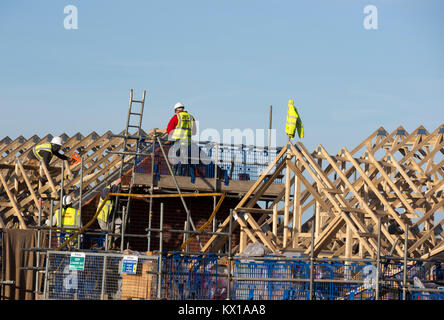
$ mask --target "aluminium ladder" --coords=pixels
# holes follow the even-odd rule
[[[137,163],[137,156],[134,154],[131,175],[125,172],[128,168],[125,164],[125,158],[129,155],[128,144],[128,140],[136,140],[136,148],[135,152],[137,152],[137,148],[143,138],[141,126],[142,124],[146,92],[144,89],[141,100],[137,100],[133,99],[133,89],[131,89],[128,110],[126,126],[124,134],[117,136],[124,139],[120,170],[120,174],[121,182],[119,186],[119,193],[121,190],[125,177],[130,177],[129,188],[128,193],[132,193],[136,165]],[[127,225],[128,219],[128,215],[131,202],[131,197],[127,197],[127,208],[125,217],[122,217],[121,238],[122,239],[121,246],[121,250],[123,250],[123,234]],[[117,196],[116,200],[116,204],[113,209],[112,216],[112,231],[114,227],[114,218],[119,205],[120,196]],[[133,104],[138,104],[140,107],[136,111]]]

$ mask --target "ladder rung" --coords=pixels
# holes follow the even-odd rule
[[[143,115],[140,113],[136,113],[130,112],[131,115],[141,115],[139,116]]]
[[[139,103],[144,103],[144,101],[140,100],[132,100],[132,102]]]
[[[129,135],[125,137],[125,135],[112,135],[112,137],[127,138],[127,139],[138,140],[142,138],[141,136],[131,135]]]
[[[128,127],[139,128],[139,126],[132,125],[128,125]]]

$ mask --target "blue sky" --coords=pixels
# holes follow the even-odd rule
[[[85,136],[94,130],[101,135],[109,129],[116,133],[124,129],[130,88],[134,88],[136,97],[147,89],[147,99],[143,125],[144,129],[165,128],[176,102],[180,100],[199,121],[201,129],[259,129],[268,127],[269,106],[273,104],[273,127],[277,129],[278,145],[286,142],[284,127],[288,99],[294,99],[304,123],[306,137],[302,140],[310,151],[321,143],[333,155],[343,146],[351,149],[382,125],[390,132],[402,124],[409,132],[423,124],[430,132],[443,123],[444,97],[444,42],[443,1],[396,0],[374,1],[349,0],[277,1],[252,0],[234,1],[72,1],[14,1],[0,2],[0,106],[2,113],[0,120],[0,137],[11,137],[82,132]],[[78,30],[64,29],[64,7],[71,4],[78,8]],[[363,26],[366,5],[374,5],[378,10],[378,30],[366,30]]]

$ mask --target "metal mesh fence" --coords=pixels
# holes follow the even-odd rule
[[[418,292],[412,294],[411,300],[444,300],[444,294],[440,293],[441,294],[433,293],[426,293]]]
[[[235,261],[233,271],[233,299],[248,300],[306,300],[310,299],[310,263],[302,261],[281,261],[247,262]],[[374,276],[372,266],[370,265],[358,265],[354,264],[350,265],[321,263],[314,265],[314,298],[318,300],[351,299],[372,299],[374,295],[372,276]]]
[[[333,300],[337,299],[352,300],[374,299],[374,294],[375,276],[376,268],[369,264],[343,264],[335,263],[331,264],[327,263],[323,263],[315,265],[315,277],[317,280],[314,288],[316,299],[321,300]],[[326,281],[322,281],[323,279],[335,281],[334,282]]]
[[[218,258],[212,255],[206,256],[181,256],[178,252],[171,255],[167,255],[163,257],[162,291],[162,297],[172,300],[212,300],[217,298],[218,270]]]
[[[228,281],[226,269],[222,271],[221,259],[215,255],[194,255],[177,252],[161,255],[152,255],[110,254],[94,252],[49,251],[47,255],[45,290],[45,299],[80,299],[91,300],[114,299],[124,299],[213,300],[228,299],[239,300],[308,300],[312,298],[318,300],[374,300],[376,296],[376,266],[368,262],[355,263],[323,262],[314,262],[311,274],[311,263],[304,260],[243,260],[235,259],[230,272],[232,279]],[[403,300],[403,263],[382,263],[380,271],[379,298],[383,300]],[[435,277],[436,269],[427,272],[422,264],[413,264],[408,266],[407,279],[417,278],[423,281]],[[408,293],[406,298],[412,300],[444,300],[444,294],[416,290]]]
[[[217,177],[226,180],[239,180],[254,181],[258,179],[260,174],[267,168],[270,161],[280,152],[280,148],[267,149],[253,146],[217,145],[213,143],[198,142],[200,143],[193,143],[193,151],[192,157],[197,161],[193,166],[182,164],[173,164],[172,169],[175,175],[180,176],[191,176],[207,178],[214,178],[217,171]],[[145,155],[136,157],[136,162],[135,173],[151,173],[152,168],[154,174],[157,180],[162,175],[169,175],[170,173],[167,165],[159,146],[156,144],[154,152],[154,163],[152,163],[151,155],[147,156]],[[138,151],[147,154],[152,154],[152,143],[146,143],[142,141],[138,147]],[[170,153],[171,144],[164,144],[163,148],[166,155],[175,154],[174,150]],[[281,178],[277,178],[275,182],[282,183]],[[194,167],[194,171],[189,169]]]
[[[156,297],[157,281],[157,257],[141,255],[133,256],[129,261],[126,255],[119,255],[98,253],[48,251],[47,256],[45,295],[45,299],[70,300],[75,300],[132,299],[151,299]]]
[[[304,262],[273,262],[269,261],[263,262],[247,262],[235,261],[233,268],[233,299],[242,300],[304,300],[309,298],[308,294],[309,284],[308,278],[309,276],[309,265]],[[302,280],[298,281],[285,281],[287,280]]]

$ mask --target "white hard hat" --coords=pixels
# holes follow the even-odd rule
[[[51,144],[55,144],[61,146],[62,146],[62,138],[58,136],[54,137],[51,141]]]
[[[179,108],[184,108],[184,106],[181,102],[177,102],[174,106],[174,110],[175,110]]]
[[[63,195],[62,205],[64,206],[71,205],[72,203],[72,197],[69,195],[65,195],[64,197]]]

